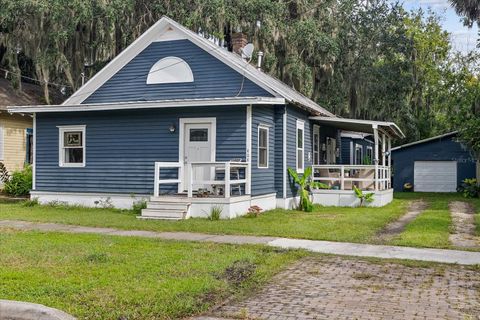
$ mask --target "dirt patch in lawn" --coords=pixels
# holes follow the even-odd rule
[[[416,200],[411,202],[408,208],[407,213],[395,221],[389,224],[377,235],[379,242],[386,242],[390,240],[394,237],[402,232],[405,228],[405,226],[413,220],[424,211],[428,207],[428,203],[423,200]]]
[[[454,232],[450,235],[449,239],[454,246],[459,247],[472,248],[476,248],[480,247],[480,238],[475,236],[475,224],[474,217],[475,211],[472,205],[466,202],[458,201],[454,201],[449,204],[449,209],[452,217]]]

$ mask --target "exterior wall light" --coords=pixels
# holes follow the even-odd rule
[[[169,131],[170,133],[174,133],[176,130],[176,128],[175,124],[171,124],[169,127]]]

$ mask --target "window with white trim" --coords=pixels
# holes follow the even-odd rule
[[[371,146],[367,146],[366,151],[366,156],[369,162],[368,164],[373,164],[373,148]]]
[[[302,173],[304,172],[304,122],[299,120],[297,120],[296,125],[296,166],[297,172]]]
[[[355,164],[359,165],[362,164],[363,164],[363,149],[362,145],[358,144],[356,144],[355,147]]]
[[[268,154],[269,152],[269,128],[264,126],[259,126],[258,129],[258,168],[268,168],[268,164],[269,158]]]
[[[64,167],[85,167],[85,143],[86,145],[85,132],[86,126],[82,125],[83,126],[69,126],[59,127],[59,166]]]

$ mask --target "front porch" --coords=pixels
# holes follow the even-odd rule
[[[391,142],[393,138],[401,138],[405,136],[394,123],[374,121],[325,117],[310,117],[313,123],[321,128],[325,126],[332,127],[342,131],[358,132],[373,135],[373,143],[371,156],[367,157],[368,165],[363,158],[358,160],[356,155],[350,157],[348,164],[337,164],[334,156],[326,157],[328,164],[320,164],[314,160],[311,180],[327,185],[329,189],[313,189],[313,202],[326,206],[359,206],[360,200],[355,196],[354,187],[368,193],[374,193],[374,199],[369,206],[383,206],[391,202],[393,198],[391,163]],[[338,153],[333,150],[329,151],[327,145],[327,155]],[[350,153],[356,153],[352,143]]]
[[[169,219],[176,220],[194,217],[209,217],[213,209],[221,210],[220,218],[234,218],[247,213],[250,207],[257,206],[264,210],[275,209],[275,193],[252,197],[251,192],[250,166],[247,162],[231,160],[233,161],[197,162],[189,162],[185,164],[178,162],[155,162],[155,171],[154,194],[148,201],[147,208],[142,210],[141,219]]]

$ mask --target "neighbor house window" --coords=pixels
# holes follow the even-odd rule
[[[258,131],[258,167],[261,168],[268,168],[268,163],[269,159],[268,155],[269,149],[269,131],[268,127],[259,126]]]
[[[64,127],[59,127],[59,165],[63,167],[81,167],[85,166],[85,126],[66,126]]]
[[[6,160],[4,158],[4,145],[3,128],[4,127],[0,126],[0,161]]]
[[[299,120],[297,120],[296,129],[296,160],[297,172],[303,173],[304,169],[304,122]]]
[[[371,146],[367,146],[366,153],[366,155],[367,161],[370,162],[366,164],[372,164],[373,162],[373,148]]]

